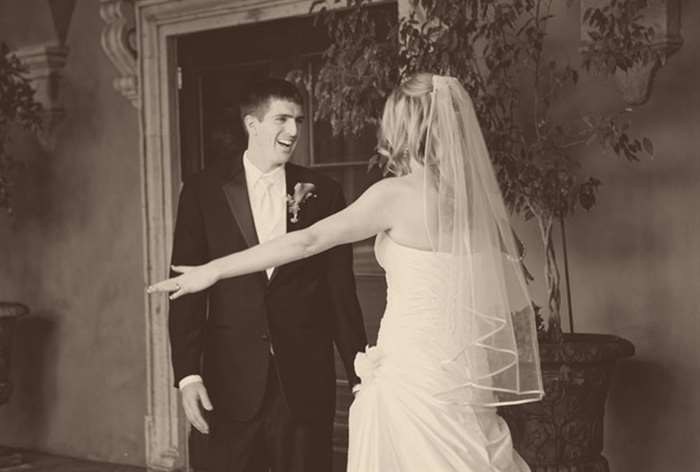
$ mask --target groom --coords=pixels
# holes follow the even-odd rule
[[[329,472],[331,468],[333,415],[335,407],[334,341],[352,386],[359,381],[353,369],[354,355],[366,346],[366,337],[354,282],[351,246],[344,246],[310,258],[249,275],[223,280],[204,292],[185,296],[171,302],[169,320],[172,361],[176,385],[180,389],[185,413],[192,426],[208,437],[207,463],[211,472]],[[304,118],[302,97],[292,83],[272,78],[259,81],[244,92],[239,108],[248,138],[247,150],[221,166],[208,169],[186,180],[181,192],[174,235],[172,265],[200,264],[305,227],[345,207],[340,185],[316,172],[287,162],[294,152]]]

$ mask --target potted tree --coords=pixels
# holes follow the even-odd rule
[[[371,1],[351,0],[342,11],[327,9],[324,1],[312,3],[331,40],[317,77],[312,77],[317,119],[329,120],[335,133],[358,133],[377,126],[385,99],[396,84],[404,77],[420,70],[458,77],[472,97],[505,200],[513,214],[537,223],[544,253],[545,307],[547,322],[538,319],[545,397],[543,402],[501,409],[510,426],[517,449],[535,471],[608,471],[602,452],[603,413],[607,390],[615,361],[635,353],[631,342],[609,335],[562,333],[561,274],[553,233],[577,208],[592,209],[601,180],[586,174],[583,147],[596,142],[602,150],[632,161],[654,152],[651,141],[631,136],[625,107],[613,113],[572,117],[555,113],[553,105],[578,85],[579,70],[550,58],[546,52],[547,24],[552,19],[551,0],[519,0],[492,2],[465,2],[461,0],[418,0],[418,9],[398,20],[395,12],[388,14],[372,8]],[[646,0],[606,0],[586,8],[582,19],[590,34],[581,51],[581,68],[588,72],[607,74],[662,60],[661,51],[653,47],[654,31],[641,23]],[[374,157],[372,163],[382,165],[382,157]]]
[[[34,131],[40,128],[41,106],[34,98],[34,91],[25,75],[26,71],[16,56],[12,55],[4,42],[0,42],[0,209],[12,214],[12,197],[13,183],[20,165],[8,152],[7,147],[13,127],[17,126]],[[16,320],[28,312],[27,307],[19,303],[0,301],[0,406],[9,400],[12,389],[9,372],[10,366],[10,355]],[[0,449],[0,467],[16,464],[22,459],[17,455]]]
[[[0,209],[12,213],[12,198],[13,182],[20,165],[9,153],[7,148],[13,128],[18,126],[30,131],[38,131],[41,126],[41,104],[36,101],[34,97],[35,92],[26,76],[27,71],[16,55],[12,54],[6,44],[0,41]]]

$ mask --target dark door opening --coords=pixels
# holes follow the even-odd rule
[[[288,79],[296,83],[304,95],[307,118],[292,161],[315,169],[328,175],[341,183],[347,200],[351,202],[370,185],[382,177],[377,169],[368,173],[367,166],[376,145],[376,131],[357,137],[333,137],[329,123],[313,122],[313,73],[318,70],[322,54],[329,42],[324,27],[314,26],[312,17],[302,16],[249,24],[180,36],[177,40],[178,89],[178,106],[180,133],[181,174],[184,179],[219,160],[235,158],[246,147],[247,139],[239,117],[237,96],[242,85],[256,77],[270,76]],[[379,277],[358,277],[358,291],[370,339],[374,341],[384,301],[384,282]],[[336,430],[334,434],[335,470],[343,470],[347,440],[347,408],[352,398],[346,385],[340,385],[337,394]],[[206,472],[207,447],[206,437],[193,429],[189,439],[190,464],[195,471]],[[396,4],[383,4],[376,8],[396,14]],[[336,369],[341,382],[345,371],[336,355]]]

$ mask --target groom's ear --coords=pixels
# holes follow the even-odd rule
[[[243,117],[243,121],[244,127],[246,131],[249,136],[255,135],[257,130],[257,126],[259,122],[255,116],[250,114],[248,114]]]

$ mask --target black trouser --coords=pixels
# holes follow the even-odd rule
[[[198,452],[199,457],[193,459],[193,466],[199,470],[197,463],[208,464],[207,472],[331,472],[333,418],[301,421],[293,418],[287,405],[280,387],[274,359],[271,359],[268,379],[265,396],[260,410],[251,421],[234,421],[214,417],[210,417],[210,434],[206,436],[206,449]]]

